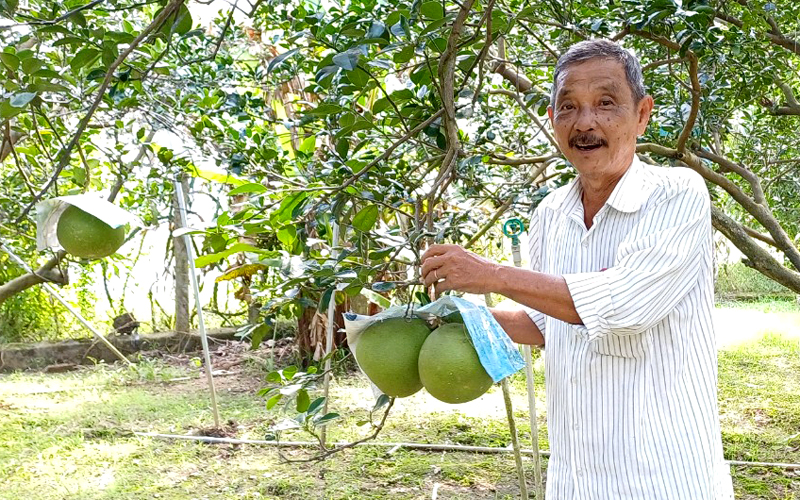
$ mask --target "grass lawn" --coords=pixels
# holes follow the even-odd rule
[[[439,498],[487,499],[518,498],[518,489],[512,456],[453,452],[427,452],[379,447],[356,447],[316,464],[286,464],[273,448],[242,445],[215,445],[154,439],[133,435],[133,431],[182,434],[197,433],[213,424],[205,383],[191,363],[143,362],[136,372],[120,367],[101,366],[68,374],[14,374],[0,376],[0,498],[5,499],[298,499],[428,499],[435,489]],[[800,463],[800,341],[771,325],[771,331],[760,331],[757,338],[720,351],[720,403],[726,459],[733,460]],[[398,401],[379,440],[507,447],[509,439],[501,393],[495,386],[488,394],[471,403],[455,406],[439,403],[423,393]],[[281,414],[265,410],[264,401],[255,395],[265,375],[251,359],[229,369],[236,374],[216,378],[221,415],[236,438],[263,439],[267,428]],[[368,431],[355,423],[365,418],[374,400],[364,377],[351,373],[335,377],[330,409],[347,416],[329,429],[331,441],[358,439]],[[737,499],[800,499],[800,470],[737,466],[733,468]],[[524,448],[530,447],[523,376],[517,374],[512,381],[517,422]],[[547,449],[542,374],[538,370],[536,379],[542,448]],[[284,451],[289,458],[302,458],[308,450],[294,449]],[[191,375],[191,380],[165,383],[165,379]],[[283,439],[308,440],[300,434]],[[531,460],[524,463],[530,473]]]

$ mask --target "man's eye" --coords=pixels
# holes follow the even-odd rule
[[[602,106],[609,106],[613,105],[613,101],[606,99],[607,100],[602,100],[601,103]]]
[[[575,107],[571,104],[566,104],[561,107],[561,110],[571,110]]]

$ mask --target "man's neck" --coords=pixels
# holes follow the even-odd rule
[[[581,183],[582,193],[582,201],[584,209],[584,221],[587,229],[591,228],[595,216],[606,202],[627,170],[612,178],[597,178],[593,179],[583,175],[578,178]]]

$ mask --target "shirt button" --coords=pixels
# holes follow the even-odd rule
[[[573,384],[577,384],[577,378],[573,376],[573,377],[570,378],[570,382]]]
[[[578,476],[582,476],[583,474],[583,473],[582,469],[577,469],[576,473]]]
[[[578,430],[579,429],[579,425],[577,422],[573,424],[573,428],[574,430]]]

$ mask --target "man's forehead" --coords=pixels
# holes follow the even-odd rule
[[[579,89],[588,89],[595,91],[619,94],[626,88],[627,82],[624,67],[617,60],[598,59],[574,64],[563,69],[558,78],[558,96],[563,96]]]
[[[613,94],[619,94],[624,88],[618,80],[605,77],[590,77],[585,79],[575,80],[567,80],[565,75],[561,80],[558,95],[564,96],[580,88],[587,88],[591,90]]]

